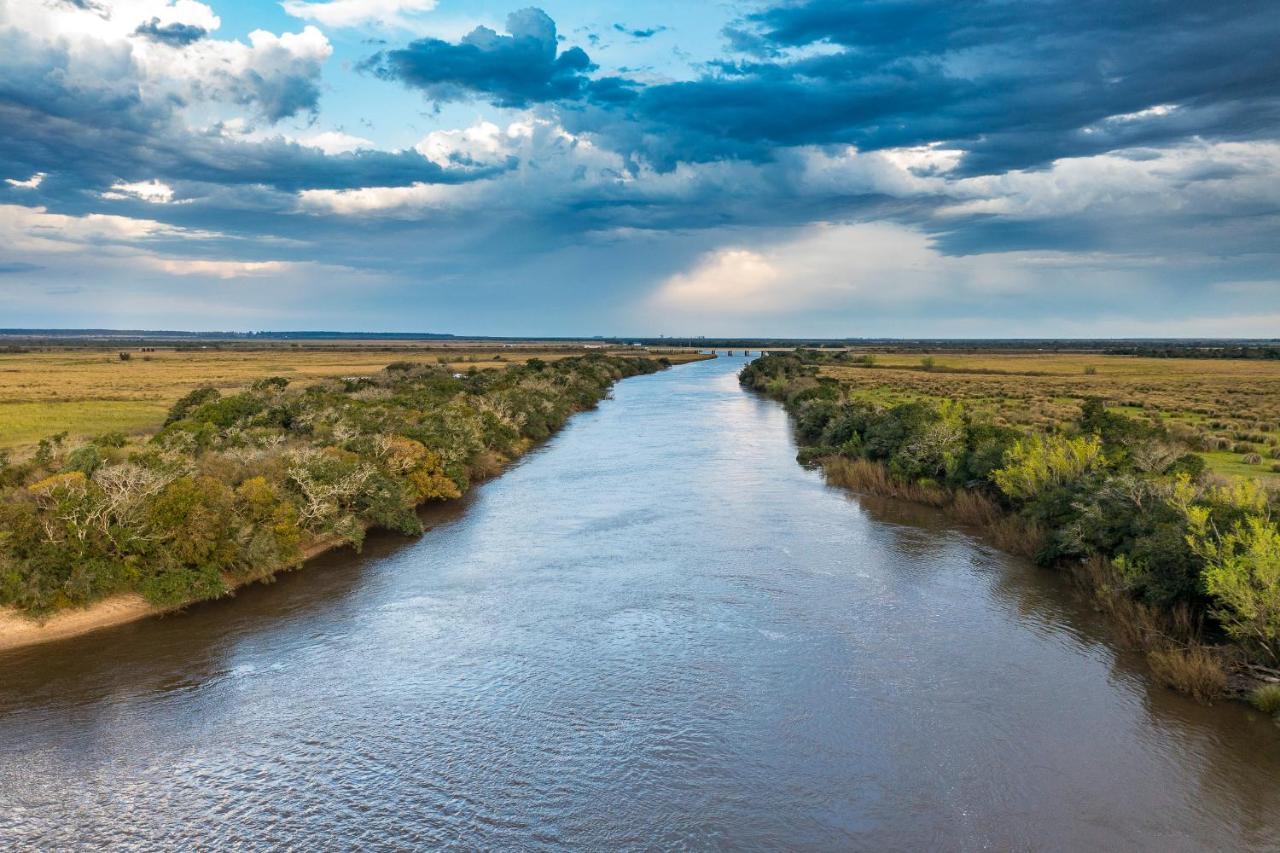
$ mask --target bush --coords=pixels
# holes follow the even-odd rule
[[[1192,492],[1184,480],[1176,497],[1188,520],[1188,544],[1204,562],[1203,578],[1206,590],[1214,600],[1214,612],[1229,635],[1246,645],[1264,653],[1273,661],[1280,661],[1280,531],[1268,516],[1266,491],[1256,482],[1248,481],[1212,490],[1203,497],[1203,503],[1192,503]]]
[[[1257,709],[1263,713],[1280,716],[1280,684],[1268,684],[1257,688],[1250,694],[1250,703]]]
[[[1070,438],[1055,434],[1048,436],[1035,435],[1018,441],[1005,453],[1004,467],[993,472],[992,478],[1003,493],[1010,497],[1023,500],[1034,500],[1049,488],[1069,485],[1102,467],[1101,442],[1097,436]]]
[[[841,390],[816,373],[831,357],[811,351],[763,355],[740,372],[742,384],[784,401],[795,419],[800,461],[822,460],[830,481],[859,489],[952,507],[956,515],[980,520],[1003,547],[1052,565],[1067,557],[1102,560],[1118,570],[1092,582],[1117,586],[1108,606],[1122,623],[1128,612],[1136,631],[1162,636],[1169,614],[1212,615],[1211,629],[1233,637],[1245,651],[1280,662],[1280,529],[1272,519],[1267,491],[1256,482],[1206,490],[1202,484],[1212,480],[1203,457],[1185,446],[1193,441],[1201,450],[1232,445],[1229,439],[1110,411],[1100,398],[1085,399],[1074,426],[1031,412],[1017,428],[1001,422],[976,422],[954,403],[916,400],[887,408],[845,399]],[[1211,653],[1194,649],[1190,634],[1185,649],[1157,648],[1151,662],[1165,680],[1206,699],[1220,691],[1221,666]],[[1236,441],[1271,441],[1257,424],[1254,432],[1238,433]],[[961,499],[949,495],[940,485],[977,490]],[[1232,430],[1234,420],[1211,423],[1215,430]],[[997,514],[989,497],[1000,497],[1000,508],[1017,514]],[[927,357],[920,367],[942,370]],[[1038,431],[1052,424],[1061,432]]]
[[[129,442],[123,432],[116,431],[101,434],[94,438],[91,443],[101,448],[120,448],[125,446]]]
[[[165,426],[144,445],[127,451],[127,437],[112,432],[65,453],[65,433],[44,438],[30,461],[0,465],[0,603],[38,614],[89,602],[121,590],[140,592],[157,605],[173,606],[224,593],[229,585],[299,563],[305,545],[332,534],[359,544],[368,524],[410,532],[421,529],[413,508],[422,501],[457,497],[467,488],[469,471],[492,471],[531,436],[544,437],[576,411],[594,405],[616,378],[659,370],[655,361],[592,356],[562,359],[454,378],[449,369],[424,365],[292,389],[283,377],[262,378],[243,393],[224,396],[210,386],[192,391],[171,406]]]
[[[192,410],[212,400],[216,400],[220,396],[220,392],[215,388],[207,386],[195,389],[182,397],[171,407],[165,422],[166,426],[175,422],[185,419]]]
[[[255,394],[243,393],[232,396],[215,399],[201,405],[189,414],[189,418],[197,422],[207,423],[222,429],[233,426],[243,420],[259,413],[266,407],[265,402]]]
[[[91,476],[102,463],[102,456],[97,446],[93,444],[87,444],[76,449],[69,454],[66,461],[66,469],[76,471]]]
[[[143,579],[139,586],[139,591],[150,603],[162,608],[178,607],[192,602],[216,598],[226,594],[228,590],[215,566],[200,566],[186,567],[165,565]]]
[[[255,381],[250,387],[254,392],[276,392],[283,391],[289,384],[289,379],[278,376],[274,376]]]

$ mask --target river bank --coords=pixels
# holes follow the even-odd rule
[[[157,606],[138,594],[119,594],[81,608],[59,611],[42,621],[10,608],[0,609],[0,652],[13,650],[59,640],[69,639],[144,619],[178,613],[197,601],[166,607]],[[316,558],[342,548],[351,547],[349,542],[335,538],[313,544],[304,550],[301,562],[294,566],[282,568],[255,578],[224,578],[231,596],[240,588],[273,579],[281,572],[302,570]]]
[[[916,399],[887,404],[856,398],[839,379],[820,374],[824,366],[842,357],[812,350],[759,358],[742,371],[741,384],[781,402],[793,420],[802,462],[818,464],[830,482],[854,490],[927,504],[979,529],[1000,547],[1048,567],[1066,570],[1121,627],[1126,642],[1141,650],[1157,679],[1204,702],[1228,696],[1273,709],[1280,671],[1274,664],[1280,639],[1270,613],[1277,603],[1267,554],[1278,537],[1268,509],[1277,499],[1255,480],[1226,482],[1161,428],[1109,410],[1099,397],[1083,400],[1077,418],[1046,432],[977,416],[957,401]]]
[[[75,606],[57,606],[51,614],[29,615],[12,606],[0,609],[0,651],[68,638],[180,610],[199,601],[232,595],[239,588],[297,569],[322,554],[347,545],[360,546],[368,530],[386,529],[404,533],[422,532],[420,523],[395,505],[408,502],[415,510],[433,501],[457,499],[477,483],[496,475],[578,413],[595,405],[616,380],[662,367],[644,359],[596,358],[566,360],[545,370],[539,366],[511,369],[526,374],[541,395],[521,413],[503,384],[486,399],[472,392],[476,413],[494,423],[487,430],[499,438],[476,442],[460,455],[450,448],[437,451],[388,430],[385,415],[378,415],[373,437],[351,439],[354,428],[341,425],[334,447],[299,451],[289,458],[256,450],[258,464],[246,467],[241,427],[235,419],[223,422],[235,461],[202,449],[194,462],[208,471],[202,479],[178,478],[193,494],[176,513],[179,525],[212,511],[225,516],[235,513],[242,528],[229,527],[227,518],[215,518],[194,534],[197,539],[223,536],[228,546],[199,551],[201,560],[221,559],[227,565],[212,575],[201,565],[194,576],[179,566],[180,586],[167,585],[159,598],[152,587],[107,595]],[[33,533],[27,562],[51,546],[60,557],[85,540],[85,530],[98,533],[102,549],[117,548],[118,525],[144,525],[147,515],[127,512],[126,503],[156,495],[163,499],[174,476],[151,472],[129,461],[107,466],[101,486],[94,478],[100,447],[89,444],[95,463],[86,474],[74,469],[79,451],[43,463],[45,470],[68,464],[73,469],[10,493],[7,510],[44,511],[49,515]],[[373,387],[383,400],[392,388],[402,393],[447,382],[463,387],[441,370],[423,372],[413,380],[414,365],[393,365],[386,392],[368,379],[344,379],[348,392]],[[251,536],[271,547],[251,546],[271,558],[260,563],[227,562],[237,548],[231,541]],[[414,412],[408,398],[398,406],[399,432],[426,431],[416,425],[434,412]],[[7,583],[21,589],[23,558],[0,561]],[[327,514],[326,532],[308,534],[303,521],[320,513]],[[125,490],[135,483],[167,476],[158,486],[131,498]],[[431,402],[457,420],[458,405],[435,393]],[[43,538],[69,519],[65,544]],[[268,405],[251,397],[235,411],[259,412]],[[287,459],[302,460],[286,478],[278,470]],[[195,429],[209,430],[206,421],[178,421]],[[215,395],[195,413],[223,404]],[[329,407],[350,406],[353,398],[344,395]],[[260,473],[277,470],[275,489]],[[338,516],[342,500],[351,501],[351,512]],[[278,399],[270,404],[281,410],[291,404]],[[290,500],[288,489],[292,483],[298,497]],[[191,459],[178,463],[190,471]],[[284,437],[270,438],[277,447]],[[174,542],[174,552],[187,546]],[[531,418],[537,429],[526,429]]]
[[[1153,677],[1163,684],[1210,704],[1220,697],[1251,704],[1258,691],[1280,683],[1280,671],[1241,659],[1231,645],[1208,646],[1201,640],[1201,626],[1184,610],[1169,615],[1132,598],[1127,589],[1122,568],[1099,554],[1087,558],[1063,559],[1044,569],[1066,573],[1100,612],[1105,613],[1115,626],[1117,640],[1143,656]],[[1044,544],[1044,531],[976,491],[906,483],[895,480],[884,464],[835,456],[813,460],[828,482],[857,494],[888,498],[929,507],[975,532],[1001,550],[1033,561]]]

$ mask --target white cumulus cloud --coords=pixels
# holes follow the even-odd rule
[[[338,131],[324,131],[297,138],[300,144],[319,149],[328,155],[346,153],[359,150],[376,148],[376,144],[372,140]]]
[[[102,193],[103,198],[116,200],[125,199],[136,199],[152,203],[162,204],[171,202],[174,194],[172,188],[156,179],[142,182],[116,182],[109,191]]]
[[[37,172],[28,179],[22,180],[11,178],[6,178],[6,183],[16,188],[23,189],[31,189],[38,188],[46,177],[46,173],[42,172]]]
[[[288,262],[276,261],[260,261],[252,262],[227,260],[179,259],[173,258],[148,258],[147,265],[171,275],[190,276],[199,276],[223,279],[280,274],[290,269],[295,265]]]

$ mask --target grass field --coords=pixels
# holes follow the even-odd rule
[[[1096,395],[1124,413],[1166,424],[1171,433],[1203,454],[1213,470],[1224,475],[1255,477],[1277,486],[1280,474],[1273,470],[1280,457],[1280,362],[1255,360],[1143,358],[1082,353],[964,354],[936,353],[932,355],[874,352],[872,365],[848,363],[823,367],[822,372],[849,386],[855,396],[890,404],[923,397],[961,400],[969,409],[1002,423],[1046,428],[1077,416],[1082,399]],[[870,353],[855,351],[848,356],[851,361]]]
[[[282,376],[300,384],[325,378],[369,374],[395,361],[447,363],[459,370],[497,368],[535,358],[551,360],[592,352],[615,352],[578,346],[513,345],[509,347],[362,343],[358,345],[325,344],[247,348],[157,348],[153,353],[131,349],[129,361],[120,359],[120,349],[64,349],[0,355],[0,448],[23,449],[54,433],[67,431],[73,439],[109,431],[143,432],[159,428],[171,403],[195,387],[211,385],[227,392],[268,376]],[[699,359],[695,352],[651,351],[652,358],[665,356],[676,362]],[[634,349],[625,349],[627,355],[645,354]]]

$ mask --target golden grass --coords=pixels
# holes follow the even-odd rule
[[[884,496],[940,507],[949,503],[951,496],[947,490],[934,486],[900,481],[891,477],[886,467],[879,462],[841,457],[833,457],[823,461],[823,469],[828,482],[854,491]]]
[[[976,526],[987,527],[997,522],[1004,515],[998,505],[984,494],[975,490],[962,490],[955,493],[948,509],[949,513],[962,523]]]
[[[1221,651],[1204,645],[1201,640],[1201,626],[1185,604],[1165,613],[1133,598],[1128,592],[1118,569],[1112,562],[1100,556],[1094,556],[1075,565],[1074,578],[1108,616],[1122,643],[1136,650],[1144,651],[1153,676],[1168,687],[1190,695],[1202,702],[1211,702],[1226,694],[1228,687],[1228,675]]]
[[[986,531],[994,545],[1001,550],[1033,560],[1045,546],[1047,536],[1040,526],[1015,515],[1002,515],[987,526]]]
[[[933,370],[922,370],[920,354],[875,353],[875,366],[828,365],[821,374],[839,379],[853,396],[888,404],[923,398],[960,400],[971,410],[1004,424],[1045,429],[1077,417],[1082,399],[1097,395],[1126,414],[1164,423],[1174,435],[1201,450],[1213,471],[1234,477],[1252,477],[1280,486],[1280,474],[1270,468],[1280,460],[1269,457],[1280,448],[1280,361],[1209,359],[1161,359],[1081,353],[933,354]],[[1244,461],[1252,452],[1262,456],[1262,464],[1248,464]]]
[[[550,345],[478,346],[370,342],[366,344],[318,344],[196,349],[157,348],[156,352],[143,352],[131,346],[129,361],[119,359],[120,348],[64,349],[0,355],[0,448],[21,448],[64,430],[74,439],[110,431],[137,433],[159,428],[171,403],[193,388],[208,384],[225,391],[238,389],[258,379],[277,374],[299,384],[326,378],[374,373],[394,361],[447,363],[457,370],[499,368],[536,357],[549,361],[592,352],[667,357],[676,363],[701,358],[695,352],[655,351],[647,353],[633,348],[605,349]]]
[[[1220,697],[1226,692],[1228,684],[1227,675],[1216,655],[1204,646],[1191,646],[1186,648],[1172,647],[1152,649],[1147,655],[1147,660],[1156,678],[1171,688],[1190,695],[1202,702],[1211,702]]]

